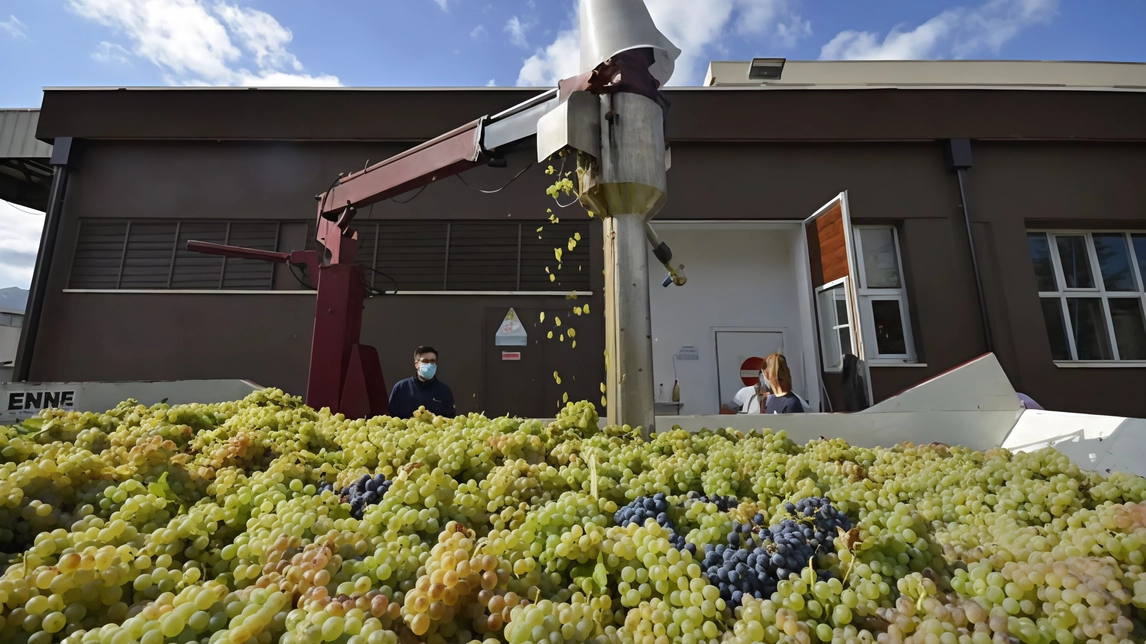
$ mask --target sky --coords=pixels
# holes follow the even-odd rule
[[[0,0],[0,107],[37,107],[45,86],[243,85],[260,86],[478,86],[551,85],[578,72],[577,0],[147,0]],[[709,61],[774,56],[797,60],[830,59],[1010,59],[1146,61],[1146,41],[1139,32],[1146,23],[1146,0],[646,0],[657,26],[683,51],[670,85],[701,84]],[[0,202],[0,287],[29,285],[42,218]]]

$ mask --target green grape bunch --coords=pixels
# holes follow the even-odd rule
[[[646,440],[636,429],[606,425],[591,402],[566,401],[552,421],[471,414],[450,419],[421,410],[411,418],[352,419],[307,407],[298,398],[270,388],[226,403],[144,406],[131,399],[104,413],[49,410],[17,425],[0,427],[0,642],[7,644],[479,644],[586,642],[597,644],[753,643],[914,644],[1117,644],[1146,641],[1146,478],[1084,471],[1052,448],[1021,454],[934,444],[863,448],[832,438],[797,444],[785,432],[669,429]],[[794,531],[808,529],[789,509],[805,499],[826,499],[851,522],[802,569],[726,604],[719,590],[762,568],[762,557],[785,557],[778,544],[744,544],[736,526],[792,521]],[[664,494],[656,520],[616,526],[617,510],[637,499]],[[367,478],[389,482],[357,507],[335,492]],[[555,169],[561,196],[569,178]]]

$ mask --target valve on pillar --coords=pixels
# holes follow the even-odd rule
[[[668,271],[668,274],[662,282],[662,286],[666,288],[674,284],[678,286],[683,286],[687,281],[683,264],[674,267],[671,262],[673,257],[672,252],[668,245],[659,239],[659,237],[649,222],[646,222],[646,237],[653,248],[654,255],[665,267]]]

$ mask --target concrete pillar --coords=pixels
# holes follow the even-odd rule
[[[607,416],[608,422],[644,428],[646,435],[654,431],[654,403],[653,366],[649,289],[648,245],[645,225],[664,204],[666,197],[666,176],[663,110],[655,101],[632,92],[601,96],[601,154],[595,167],[582,178],[582,197],[594,211],[602,215],[604,227]]]

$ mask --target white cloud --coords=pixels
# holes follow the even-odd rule
[[[877,33],[848,30],[839,33],[821,49],[821,59],[880,60],[944,58],[960,58],[980,53],[997,54],[1003,45],[1028,27],[1049,22],[1056,13],[1058,0],[991,0],[976,7],[959,7],[947,10],[908,31],[901,25],[895,27],[881,40]]]
[[[26,26],[17,18],[13,15],[9,15],[8,19],[0,21],[0,28],[9,33],[13,38],[20,39],[26,39]]]
[[[99,62],[106,64],[130,64],[129,58],[130,54],[125,48],[118,44],[103,41],[92,55],[92,58]]]
[[[579,29],[561,31],[554,42],[525,61],[519,73],[517,85],[538,86],[555,86],[558,81],[578,74],[580,65],[580,42]]]
[[[698,63],[714,51],[724,51],[724,39],[732,35],[759,41],[757,48],[788,48],[801,38],[811,33],[810,22],[802,19],[798,11],[800,0],[666,0],[647,0],[649,11],[658,27],[682,52],[676,63],[676,70],[672,82],[676,84],[695,82],[700,72]],[[553,43],[538,51],[523,63],[518,83],[522,85],[554,85],[556,81],[579,73],[579,26],[559,32]],[[570,23],[577,25],[579,8],[576,2]]]
[[[434,0],[437,5],[444,11],[448,11],[448,0]]]
[[[518,47],[528,48],[528,43],[526,37],[526,33],[533,25],[528,23],[524,23],[516,15],[509,18],[503,30],[510,34],[510,42]]]
[[[133,55],[153,63],[163,71],[165,80],[170,84],[201,85],[290,86],[334,86],[340,84],[336,76],[304,74],[301,62],[286,49],[294,35],[268,13],[218,2],[210,10],[203,0],[70,0],[70,8],[79,15],[109,27],[128,38]],[[254,70],[243,67],[243,48],[253,56]],[[110,52],[102,45],[96,56]]]
[[[471,32],[471,37],[476,39],[482,37],[488,33],[486,29],[483,25],[479,24]]]
[[[15,286],[27,289],[30,284],[44,220],[43,215],[0,200],[0,288]]]
[[[491,79],[487,82],[486,87],[496,87],[496,79]]]
[[[220,3],[215,8],[216,13],[223,19],[232,34],[238,38],[243,48],[253,53],[260,68],[275,68],[288,66],[297,71],[302,71],[302,65],[294,55],[286,51],[286,47],[293,38],[292,32],[280,24],[270,15],[264,12]]]

